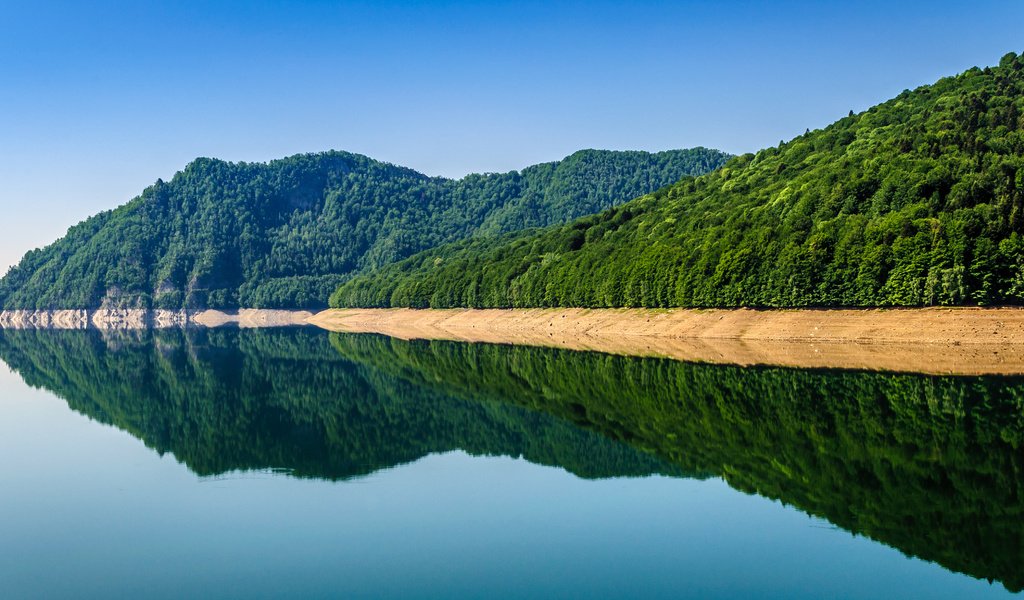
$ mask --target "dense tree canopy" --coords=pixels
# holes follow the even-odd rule
[[[579,306],[586,307],[887,306],[1019,304],[1024,300],[1024,59],[1011,52],[995,68],[975,69],[911,91],[866,111],[760,152],[736,157],[720,170],[684,180],[624,205],[564,225],[492,239],[471,239],[434,249],[344,284],[332,298],[332,306],[496,307]]]
[[[342,152],[300,155],[264,164],[234,163],[198,158],[168,182],[159,181],[126,205],[86,220],[49,247],[28,253],[0,282],[0,307],[11,309],[92,308],[103,306],[176,308],[205,307],[322,307],[333,290],[354,272],[384,265],[435,245],[468,237],[560,223],[599,211],[677,181],[683,175],[704,173],[721,165],[729,156],[714,150],[698,149],[655,153],[582,150],[561,161],[502,174],[471,175],[459,180],[428,177],[415,171]]]

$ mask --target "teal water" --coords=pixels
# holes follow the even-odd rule
[[[1013,378],[969,378],[723,367],[534,348],[398,340],[298,330],[142,332],[124,335],[83,332],[0,331],[0,472],[0,591],[4,597],[432,597],[595,597],[958,598],[1011,596],[1024,585],[1024,380]]]

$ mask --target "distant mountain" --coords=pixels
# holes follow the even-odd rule
[[[459,180],[433,177],[358,155],[341,152],[300,155],[265,163],[231,163],[210,159],[197,159],[167,182],[159,181],[124,206],[95,216],[70,229],[64,238],[43,249],[32,251],[0,281],[0,309],[150,308],[323,307],[331,292],[355,272],[384,265],[436,245],[469,237],[561,223],[614,206],[679,180],[683,176],[710,172],[730,157],[716,150],[698,148],[657,153],[584,150],[560,161],[502,174],[471,175]]]
[[[1024,301],[1024,59],[1010,52],[995,68],[975,69],[902,94],[889,101],[772,148],[734,158],[722,169],[680,182],[619,207],[561,226],[498,239],[473,239],[434,249],[345,284],[332,298],[333,306],[610,307],[709,307],[888,306],[1018,304]]]

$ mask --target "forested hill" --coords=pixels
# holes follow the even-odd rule
[[[902,94],[894,99],[772,148],[734,158],[723,168],[572,223],[499,240],[473,240],[438,248],[344,285],[332,298],[333,306],[500,307],[555,306],[765,306],[896,306],[1022,303],[1024,297],[1024,59],[1011,52],[995,68],[975,69]]]
[[[0,307],[7,309],[73,309],[107,307],[171,308],[322,307],[333,290],[356,271],[381,266],[436,245],[480,234],[498,234],[522,228],[557,224],[619,204],[679,180],[682,176],[709,172],[730,157],[719,151],[698,148],[657,153],[584,150],[560,161],[502,174],[471,175],[459,180],[429,177],[414,171],[343,152],[300,155],[267,163],[233,163],[199,158],[167,182],[159,181],[124,206],[91,218],[70,229],[64,238],[43,249],[32,251],[0,281]]]

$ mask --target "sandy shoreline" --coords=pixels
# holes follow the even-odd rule
[[[338,309],[321,312],[307,321],[331,331],[383,334],[405,339],[435,339],[544,346],[642,356],[662,356],[686,361],[725,364],[851,369],[942,374],[1024,374],[1024,308],[927,308],[919,309],[807,310],[731,310],[551,309],[487,310]]]
[[[115,310],[79,311],[0,311],[0,329],[125,329],[234,326],[247,328],[313,325],[335,332],[377,333],[404,339],[432,339],[541,346],[639,356],[657,356],[701,363],[847,369],[962,375],[1024,375],[1024,308],[930,308],[920,309],[805,310],[752,310],[544,309],[488,310],[338,309],[318,312],[261,309],[180,311]]]

